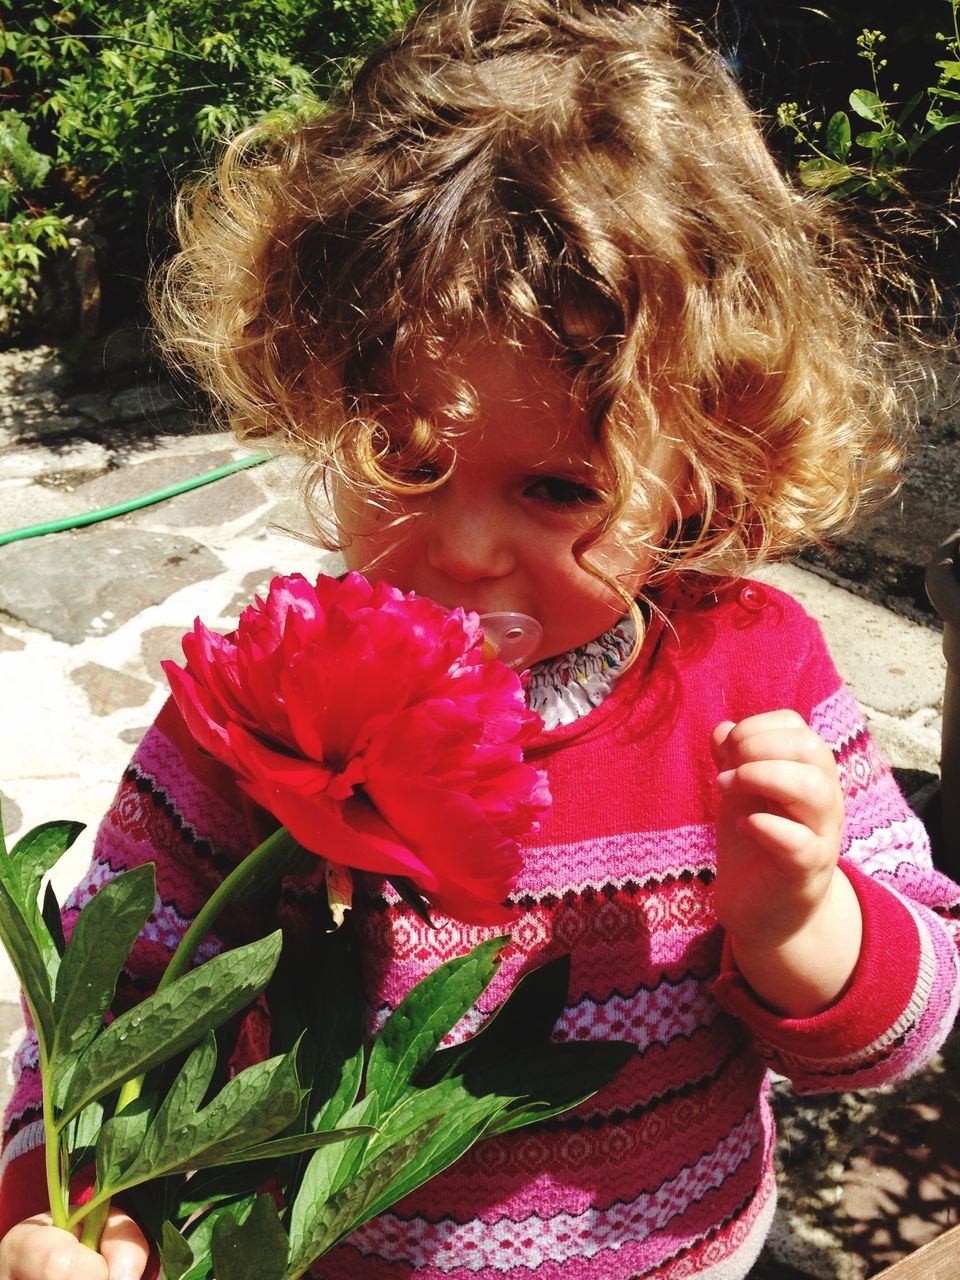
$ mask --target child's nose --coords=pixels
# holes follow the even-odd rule
[[[458,582],[467,583],[490,577],[504,577],[514,568],[514,558],[507,529],[502,523],[492,519],[489,512],[476,508],[469,502],[453,500],[442,504],[442,508],[431,513],[426,557],[432,568]]]

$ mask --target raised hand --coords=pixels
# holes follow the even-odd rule
[[[834,754],[795,711],[779,710],[716,726],[710,744],[718,772],[718,866],[714,894],[716,917],[731,936],[737,966],[758,995],[778,1011],[797,1017],[819,1012],[839,995],[853,971],[860,950],[861,924],[859,905],[851,886],[837,865],[843,826],[843,800]]]

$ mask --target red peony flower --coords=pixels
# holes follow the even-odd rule
[[[526,708],[519,678],[499,661],[485,659],[479,619],[351,573],[339,580],[321,576],[314,587],[301,575],[274,578],[266,597],[245,610],[232,637],[211,632],[198,620],[182,642],[187,666],[163,663],[176,703],[200,746],[237,773],[241,788],[282,823],[305,849],[356,869],[409,878],[437,909],[471,923],[502,922],[511,916],[503,903],[520,867],[517,838],[531,830],[550,800],[544,775],[522,761],[522,750],[541,722]]]

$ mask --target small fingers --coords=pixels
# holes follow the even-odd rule
[[[762,847],[769,854],[788,866],[793,866],[799,879],[806,878],[812,868],[808,865],[807,855],[816,837],[808,826],[781,815],[767,811],[755,811],[744,815],[738,821],[738,826],[754,843]]]
[[[135,1222],[128,1215],[112,1208],[101,1237],[100,1250],[109,1267],[109,1280],[140,1280],[145,1270],[150,1250],[145,1237]]]
[[[717,776],[717,785],[722,795],[739,800],[758,799],[779,809],[785,817],[803,825],[821,837],[833,837],[842,818],[842,799],[835,771],[831,774],[818,765],[787,759],[760,759],[742,764],[735,768],[722,770]]]
[[[751,717],[739,723],[725,722],[715,728],[711,743],[715,761],[719,769],[729,769],[751,761],[781,759],[815,764],[831,773],[837,768],[832,750],[806,723],[796,712],[786,711]]]
[[[69,1232],[50,1225],[49,1218],[41,1216],[18,1224],[8,1232],[0,1246],[0,1280],[108,1280],[107,1262],[97,1253],[83,1245]]]

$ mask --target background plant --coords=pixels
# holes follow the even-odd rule
[[[40,263],[47,252],[67,246],[66,225],[60,215],[35,208],[33,202],[49,175],[52,165],[51,159],[31,147],[27,123],[17,111],[7,111],[0,119],[0,222],[7,223],[0,238],[0,309],[17,309],[24,302],[39,271]]]
[[[801,182],[808,187],[825,190],[839,197],[861,192],[882,200],[901,192],[918,151],[945,130],[960,123],[960,71],[959,0],[947,0],[951,31],[934,33],[943,55],[929,69],[936,80],[898,104],[883,94],[898,95],[901,85],[892,79],[888,85],[889,60],[883,53],[888,37],[878,29],[864,28],[856,40],[859,56],[867,63],[869,86],[853,89],[848,99],[854,118],[846,110],[835,111],[825,123],[810,112],[802,112],[795,101],[779,104],[778,122],[792,132],[803,154],[797,166]]]
[[[59,8],[44,0],[0,0],[0,99],[4,107],[0,141],[0,218],[15,224],[3,237],[12,243],[5,253],[28,276],[38,251],[56,246],[54,224],[41,217],[93,214],[97,229],[109,235],[117,276],[130,271],[138,281],[149,258],[165,248],[167,213],[174,188],[192,172],[207,165],[219,139],[270,114],[316,112],[363,48],[384,38],[412,12],[415,0],[105,0],[76,0]]]

